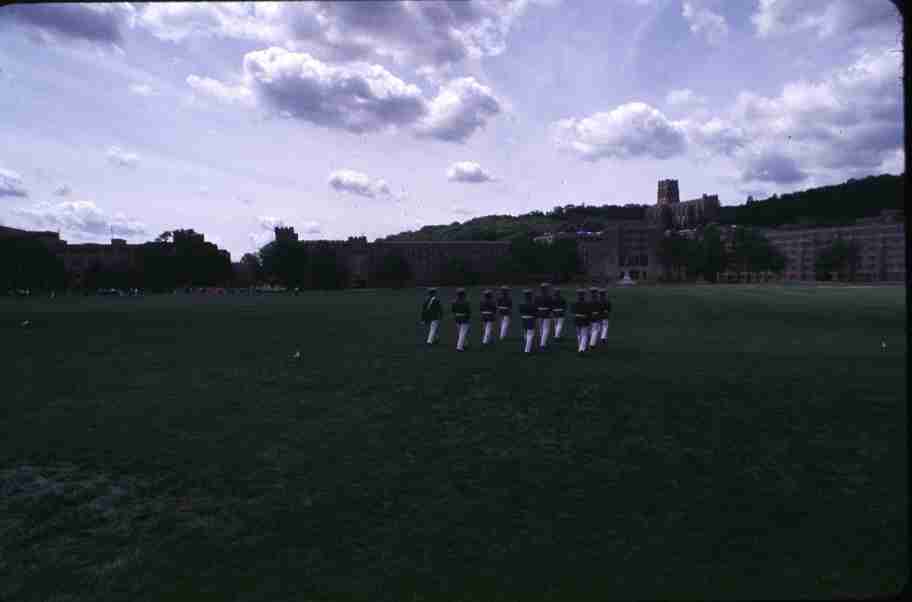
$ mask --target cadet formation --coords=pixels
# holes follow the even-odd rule
[[[560,289],[551,287],[548,283],[542,283],[536,295],[529,289],[524,290],[522,301],[517,307],[521,330],[522,352],[545,351],[563,338],[566,319],[571,319],[576,335],[576,349],[578,354],[587,354],[606,342],[610,323],[611,304],[606,290],[593,287],[588,290],[578,289],[576,300],[568,305]],[[513,303],[509,286],[501,286],[496,297],[491,289],[483,291],[478,307],[481,326],[481,347],[487,347],[505,339],[510,331]],[[472,319],[472,309],[465,290],[460,287],[450,308],[456,327],[456,350],[463,353],[468,346]],[[421,310],[421,321],[426,333],[425,344],[432,345],[438,344],[443,311],[437,288],[429,288]]]

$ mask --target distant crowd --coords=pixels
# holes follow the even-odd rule
[[[566,318],[572,319],[577,341],[577,353],[584,354],[606,342],[610,323],[611,304],[605,289],[593,287],[588,290],[588,299],[586,289],[577,289],[577,299],[569,305],[559,289],[551,287],[549,283],[541,283],[539,295],[533,297],[533,291],[529,289],[523,290],[523,301],[518,306],[524,353],[532,353],[534,349],[543,350],[562,338]],[[513,313],[513,302],[509,286],[502,286],[496,298],[491,290],[484,290],[478,306],[482,329],[481,344],[487,346],[495,343],[494,330],[499,318],[499,340],[504,340],[508,335]],[[433,345],[439,343],[440,327],[443,316],[443,308],[436,288],[429,288],[421,312],[421,323],[426,329],[426,345]],[[456,293],[456,298],[451,305],[451,312],[455,322],[457,339],[456,350],[461,353],[467,348],[472,314],[471,305],[467,299],[465,289],[459,288]]]

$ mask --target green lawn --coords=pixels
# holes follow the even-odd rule
[[[507,600],[636,598],[812,598],[894,592],[906,584],[908,539],[905,291],[901,288],[707,287],[631,287],[614,291],[610,344],[590,357],[576,357],[572,334],[549,354],[523,356],[516,322],[508,342],[482,350],[475,320],[468,353],[456,354],[453,322],[445,319],[441,346],[426,348],[417,327],[422,291],[348,291],[295,296],[0,299],[0,376],[4,382],[0,419],[0,600],[158,600],[176,596],[205,600]]]

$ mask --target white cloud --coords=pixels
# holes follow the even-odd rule
[[[152,87],[151,85],[147,84],[134,83],[129,86],[129,91],[133,94],[140,96],[152,96],[156,95],[156,91]]]
[[[319,126],[357,133],[380,131],[396,127],[411,128],[417,135],[452,142],[463,142],[484,126],[490,118],[503,110],[503,104],[488,87],[481,84],[471,77],[458,78],[443,85],[436,97],[428,102],[418,86],[404,82],[382,66],[360,62],[329,64],[304,53],[291,52],[281,48],[274,47],[245,54],[243,65],[243,83],[233,86],[211,79],[190,75],[186,82],[198,92],[229,102],[238,102],[249,106],[256,103],[282,116],[299,119]]]
[[[120,167],[135,168],[139,162],[139,157],[137,154],[130,152],[124,150],[118,146],[110,146],[107,151],[107,158],[109,162]]]
[[[186,79],[187,83],[196,93],[214,98],[221,102],[228,104],[238,104],[246,106],[252,106],[253,102],[253,95],[251,91],[243,85],[231,86],[207,77],[200,77],[191,74]]]
[[[671,106],[680,107],[687,107],[701,105],[703,105],[707,102],[705,97],[699,96],[690,89],[678,89],[676,90],[672,90],[667,94],[666,103]]]
[[[8,196],[11,197],[26,197],[29,195],[23,185],[21,176],[16,172],[0,168],[0,197]]]
[[[751,18],[759,37],[769,37],[805,31],[815,32],[821,38],[877,29],[895,30],[901,21],[897,10],[890,0],[829,0],[825,2],[802,0],[759,0],[756,10]]]
[[[332,172],[329,177],[328,182],[329,186],[335,190],[369,198],[374,198],[380,196],[391,196],[391,192],[388,184],[383,179],[373,179],[363,173],[352,170],[343,169]]]
[[[729,30],[727,22],[723,16],[707,7],[699,0],[685,0],[682,6],[682,15],[688,23],[691,32],[697,35],[701,35],[707,42],[713,45],[719,45],[727,38]]]
[[[490,88],[481,84],[471,77],[454,79],[441,88],[440,92],[429,104],[429,111],[427,115],[417,127],[417,133],[422,136],[432,137],[441,140],[455,142],[464,142],[476,131],[483,128],[490,118],[503,111],[503,103],[492,92]]]
[[[448,180],[456,182],[478,183],[492,181],[495,179],[483,169],[477,162],[467,161],[453,163],[447,171],[447,176]]]
[[[30,207],[14,209],[13,214],[20,217],[36,228],[60,231],[63,238],[70,238],[76,240],[105,240],[111,237],[134,237],[147,234],[148,230],[143,223],[129,218],[122,213],[109,215],[90,201],[66,201],[59,203],[40,202]]]
[[[634,102],[618,106],[609,112],[600,112],[585,118],[572,118],[559,121],[552,126],[555,140],[559,148],[566,150],[589,162],[604,158],[628,159],[638,157],[650,157],[658,159],[667,159],[683,153],[686,145],[686,137],[683,124],[669,120],[658,110],[644,103]]]
[[[786,83],[778,96],[769,97],[743,91],[724,116],[705,121],[689,119],[681,122],[693,146],[703,151],[734,159],[741,169],[743,178],[764,182],[792,183],[804,178],[817,176],[826,181],[856,175],[857,171],[874,171],[901,151],[903,127],[900,56],[886,49],[875,52],[863,52],[854,63],[836,70],[815,81],[797,81]]]
[[[67,185],[63,185],[54,190],[54,195],[59,196],[69,196],[72,192],[71,188]]]
[[[157,3],[144,6],[139,16],[138,23],[160,39],[177,42],[189,37],[214,37],[242,39],[270,44],[281,44],[290,49],[305,51],[328,60],[366,60],[386,57],[398,62],[444,66],[472,57],[493,56],[504,51],[507,36],[515,21],[533,5],[554,6],[559,3],[552,0],[475,0],[471,2],[327,2],[278,3],[272,2],[242,3]]]

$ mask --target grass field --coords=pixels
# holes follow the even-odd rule
[[[908,508],[905,290],[901,288],[709,287],[630,287],[612,292],[614,308],[609,344],[588,358],[574,355],[572,335],[547,354],[522,356],[517,324],[506,343],[482,350],[476,318],[469,353],[456,354],[453,321],[445,320],[441,345],[430,349],[418,343],[421,291],[348,291],[295,296],[0,299],[0,366],[4,392],[0,414],[0,600],[155,600],[182,597],[204,600],[513,600],[635,598],[811,598],[895,592],[907,584]]]

